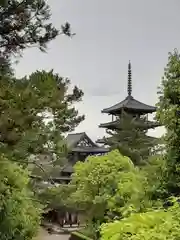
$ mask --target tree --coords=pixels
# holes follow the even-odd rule
[[[121,218],[127,213],[129,208],[130,208],[134,205],[134,207],[137,201],[138,205],[143,193],[144,198],[144,191],[142,177],[137,168],[135,168],[133,164],[129,158],[123,156],[117,151],[113,151],[103,156],[96,156],[88,157],[85,162],[78,162],[75,166],[75,171],[72,177],[71,185],[75,186],[75,191],[72,193],[71,198],[74,202],[74,207],[81,210],[84,210],[89,219],[99,223],[115,218],[113,217]]]
[[[29,183],[28,172],[16,164],[11,162],[6,158],[1,155],[0,158],[0,199],[1,197],[0,206],[0,240],[12,240],[10,239],[18,240],[25,239],[29,240],[37,234],[38,226],[39,228],[41,209],[41,205],[37,202],[32,193],[29,189],[28,184]]]
[[[16,56],[22,53],[22,49],[23,50],[29,47],[35,46],[39,47],[40,50],[45,51],[46,49],[47,43],[54,39],[60,34],[64,34],[68,36],[72,36],[69,22],[64,24],[66,25],[61,26],[61,30],[56,29],[49,20],[50,20],[51,14],[50,9],[48,5],[45,0],[7,0],[1,0],[0,5],[0,38],[0,53],[1,65],[7,64],[13,54]]]
[[[166,168],[166,164],[160,156],[154,156],[149,159],[146,165],[139,167],[140,166],[135,166],[129,158],[121,155],[118,150],[114,150],[103,156],[88,157],[85,162],[78,162],[75,166],[70,185],[72,185],[72,194],[70,195],[75,209],[82,211],[87,218],[88,226],[83,233],[89,235],[89,237],[99,238],[99,229],[102,223],[114,222],[118,220],[123,221],[134,213],[141,213],[149,211],[153,209],[161,209],[163,206],[163,202],[161,198],[164,193],[164,185],[161,186],[162,182],[162,175]]]
[[[167,167],[168,171],[166,177],[167,187],[170,195],[173,194],[179,194],[180,190],[180,171],[179,173],[180,165],[180,150],[179,152],[180,144],[180,117],[179,113],[180,109],[180,56],[177,50],[174,50],[174,52],[169,54],[168,63],[165,69],[164,76],[162,79],[161,87],[159,93],[159,101],[157,105],[158,109],[157,114],[157,118],[162,125],[165,126],[166,130],[165,141],[166,139],[166,153]]]
[[[64,147],[63,134],[74,129],[84,118],[84,116],[79,116],[77,111],[74,107],[73,103],[80,101],[84,93],[75,86],[71,94],[68,89],[70,83],[69,79],[63,78],[53,72],[37,71],[29,76],[18,80],[7,77],[3,77],[0,82],[0,133],[0,153],[6,155],[12,160],[22,163],[34,162],[34,157],[41,155],[51,155],[50,159],[54,161],[54,164],[64,156],[64,151],[66,151],[66,145]]]
[[[72,209],[73,207],[71,203],[72,201],[71,196],[70,198],[72,191],[73,193],[74,188],[72,185],[62,184],[58,186],[49,187],[40,192],[39,197],[45,206],[49,209],[54,209],[64,211],[68,210],[68,211]]]
[[[116,129],[112,131],[107,131],[107,133],[111,136],[105,139],[106,144],[110,146],[110,149],[118,149],[123,155],[127,156],[132,160],[134,164],[138,165],[141,164],[147,160],[153,147],[157,144],[157,140],[155,138],[147,136],[147,130],[144,130],[144,126],[148,124],[144,118],[136,118],[124,112],[123,112]]]
[[[163,155],[150,156],[146,164],[142,167],[141,168],[141,174],[145,174],[144,175],[147,181],[146,182],[146,194],[149,200],[155,202],[160,200],[160,201],[164,202],[167,197],[168,197],[167,192],[166,186],[167,168],[167,164]]]

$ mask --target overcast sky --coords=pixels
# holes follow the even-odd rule
[[[52,22],[58,27],[66,21],[70,22],[76,35],[72,40],[65,37],[59,37],[49,45],[48,53],[44,54],[35,49],[27,50],[20,62],[16,67],[16,72],[19,77],[28,74],[34,71],[43,69],[48,70],[53,69],[61,75],[69,77],[74,85],[78,85],[84,92],[85,95],[82,103],[78,105],[79,112],[86,115],[86,119],[76,130],[76,132],[86,131],[94,140],[103,136],[104,130],[98,128],[98,124],[109,121],[110,117],[100,113],[102,109],[110,106],[124,99],[127,94],[127,69],[128,61],[131,60],[132,65],[133,93],[132,95],[137,99],[147,104],[154,105],[157,100],[157,88],[160,83],[164,68],[167,62],[168,52],[180,47],[180,0],[75,0],[48,0],[52,10]],[[153,134],[158,135],[163,131],[157,129]]]

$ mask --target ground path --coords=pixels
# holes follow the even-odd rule
[[[65,234],[61,234],[55,235],[57,234],[51,234],[51,235],[47,233],[45,236],[43,236],[42,240],[68,240],[69,239],[69,235]]]
[[[70,236],[70,234],[64,234],[62,230],[62,234],[60,231],[58,234],[52,233],[54,234],[49,234],[47,231],[42,228],[39,233],[38,237],[33,240],[68,240]],[[70,232],[75,231],[79,228],[66,228],[64,230],[68,231]]]

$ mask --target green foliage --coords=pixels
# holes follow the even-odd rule
[[[122,217],[123,214],[127,214],[128,210],[134,202],[138,203],[143,194],[144,195],[142,180],[141,176],[138,169],[134,167],[133,163],[131,162],[129,158],[123,156],[117,151],[113,151],[103,156],[94,156],[88,157],[84,163],[78,162],[75,166],[75,173],[73,174],[71,184],[77,189],[71,196],[74,201],[74,206],[88,213],[88,218],[91,219],[102,221],[116,217]]]
[[[145,118],[134,117],[124,112],[123,112],[119,120],[119,122],[116,129],[112,131],[107,131],[107,133],[111,136],[105,139],[106,144],[110,146],[111,149],[118,149],[123,155],[127,156],[132,160],[134,164],[139,165],[143,163],[147,159],[150,154],[150,152],[155,145],[157,145],[157,140],[153,138],[146,135],[147,134],[147,130],[143,130],[146,129],[148,123],[147,122]]]
[[[141,174],[145,174],[144,175],[147,181],[145,182],[146,184],[146,196],[147,196],[149,200],[157,201],[159,199],[163,200],[166,196],[167,197],[166,185],[167,171],[167,164],[164,156],[156,155],[155,156],[151,156],[148,160],[147,164],[141,168]]]
[[[89,221],[85,226],[86,227],[84,227],[78,231],[80,232],[84,235],[90,238],[95,240],[98,239],[99,239],[99,223],[97,222],[93,222]]]
[[[139,206],[135,204],[135,211],[130,211],[129,215],[124,215],[122,219],[111,223],[102,224],[101,232],[103,240],[110,239],[117,240],[115,239],[121,240],[125,239],[134,240],[144,239],[145,240],[155,239],[159,240],[170,239],[178,239],[180,235],[179,227],[180,219],[180,210],[179,201],[173,200],[173,207],[167,208],[170,203],[167,202],[167,196],[174,194],[179,195],[180,187],[179,168],[180,170],[180,153],[179,149],[180,145],[180,55],[176,49],[174,52],[169,54],[169,59],[162,82],[158,105],[157,120],[166,127],[167,132],[165,138],[166,151],[164,155],[151,156],[148,160],[145,166],[141,166],[140,170],[141,176],[144,176],[145,201],[140,201]],[[125,186],[123,182],[122,186],[129,189],[129,186]],[[136,143],[135,139],[132,143]]]
[[[159,100],[158,105],[157,118],[163,126],[164,125],[167,131],[165,138],[166,142],[166,147],[167,153],[166,155],[168,167],[168,174],[167,185],[170,195],[171,193],[175,194],[179,193],[180,189],[180,171],[179,173],[180,165],[180,153],[179,149],[180,143],[180,88],[180,55],[176,49],[173,53],[169,53],[169,57],[167,66],[165,69],[164,76],[162,80],[161,88],[159,94]]]
[[[167,210],[163,210],[163,209],[151,211],[144,213],[136,213],[120,221],[115,221],[115,222],[102,225],[101,231],[102,235],[101,239],[104,240],[112,240],[110,239],[117,240],[142,240],[140,239],[149,240],[155,239],[160,240],[175,240],[179,238],[180,234],[179,226],[180,218],[180,210],[179,203],[175,202],[173,207],[172,207]]]
[[[70,185],[72,185],[72,192],[71,197],[74,208],[82,211],[87,217],[87,226],[85,233],[88,229],[88,235],[94,239],[99,238],[99,228],[102,223],[118,220],[122,220],[130,216],[134,213],[141,213],[151,211],[155,208],[161,208],[163,204],[162,198],[166,192],[165,191],[164,183],[162,179],[163,174],[166,172],[166,162],[159,156],[154,156],[150,158],[145,166],[136,167],[129,158],[121,155],[118,150],[114,150],[103,156],[94,156],[88,157],[84,163],[78,162],[75,166],[75,170]]]
[[[29,180],[28,177],[28,173],[16,164],[9,161],[4,157],[0,156],[0,200],[1,198],[0,205],[0,240],[10,240],[12,239],[17,240],[21,240],[25,239],[28,240],[32,239],[32,237],[36,235],[39,226],[40,220],[40,205],[36,201],[33,195],[30,191],[28,187]]]
[[[72,199],[71,198],[71,194],[73,190],[73,186],[65,184],[66,185],[60,184],[62,185],[51,187],[49,187],[40,192],[39,197],[44,204],[45,206],[46,204],[47,208],[58,209],[65,211],[66,209],[70,210],[72,206],[71,203]]]
[[[79,240],[83,239],[81,240],[93,240],[82,233],[83,232],[75,231],[77,232],[72,232],[71,235],[70,239],[74,240],[73,239],[73,238],[77,239],[78,237]]]
[[[30,167],[32,175],[39,175],[42,170],[42,175],[48,177],[47,170],[51,174],[57,173],[66,160],[67,148],[64,143],[64,139],[63,134],[74,129],[84,118],[84,116],[79,116],[73,104],[80,100],[83,94],[77,87],[74,87],[73,92],[69,94],[69,89],[70,81],[59,76],[52,71],[48,72],[36,72],[22,79],[17,79],[13,78],[12,61],[13,57],[21,56],[23,50],[32,47],[38,47],[42,52],[46,51],[47,44],[61,34],[72,36],[69,22],[62,25],[60,30],[56,29],[50,21],[51,13],[46,0],[0,0],[0,35],[1,39],[0,44],[0,145],[0,193],[1,197],[0,210],[0,239],[13,239],[18,240],[25,239],[27,240],[32,238],[36,232],[39,222],[39,209],[33,200],[33,195],[28,191],[29,184],[27,176],[30,172],[25,173],[24,171],[12,162],[15,161],[23,165],[23,167]],[[39,159],[42,155],[50,158],[43,167]],[[11,164],[7,159],[11,159]]]
[[[0,140],[0,152],[9,156],[12,160],[19,161],[27,161],[31,155],[45,154],[47,153],[56,154],[56,160],[58,156],[62,157],[61,154],[64,149],[62,133],[73,130],[84,118],[84,116],[79,116],[77,110],[72,106],[75,102],[80,101],[83,94],[82,91],[75,86],[72,93],[68,92],[70,81],[59,76],[52,71],[48,72],[43,71],[41,72],[37,71],[29,76],[19,80],[3,77],[0,82],[0,133],[1,131]]]

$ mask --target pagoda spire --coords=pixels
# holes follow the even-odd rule
[[[132,74],[131,67],[131,63],[129,60],[128,69],[128,81],[127,88],[128,96],[131,96],[132,92]]]

